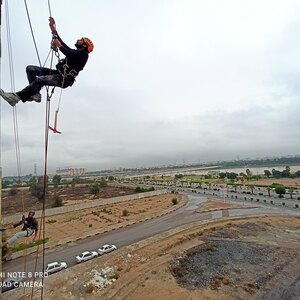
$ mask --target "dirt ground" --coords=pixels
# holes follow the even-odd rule
[[[54,201],[53,198],[54,194],[58,195],[61,198],[65,205],[70,205],[84,202],[91,201],[102,198],[110,198],[127,195],[134,194],[135,192],[133,187],[122,186],[112,185],[111,184],[107,186],[102,188],[97,196],[92,195],[88,185],[78,185],[73,188],[71,187],[63,187],[61,186],[57,188],[49,187],[48,194],[46,197],[46,208],[51,208]],[[37,198],[32,196],[28,188],[24,188],[18,190],[17,194],[11,196],[9,190],[3,192],[2,199],[2,216],[13,214],[20,212],[31,210],[42,210],[42,204]]]
[[[162,299],[166,300],[197,299],[217,300],[222,299],[273,299],[300,299],[300,279],[298,274],[300,261],[300,218],[279,216],[275,217],[255,217],[240,219],[213,220],[186,225],[156,236],[85,263],[60,272],[45,279],[44,292],[46,299],[107,299],[150,300]],[[134,200],[126,203],[119,203],[46,218],[46,235],[49,239],[46,246],[54,249],[57,243],[63,243],[114,228],[115,226],[124,225],[154,216],[173,208],[172,198],[177,197],[180,207],[186,201],[181,195],[167,194],[158,196]],[[196,213],[237,208],[242,206],[232,203],[226,203],[210,198]],[[106,272],[105,268],[112,270],[106,277],[107,283],[99,286],[99,278]],[[87,190],[82,189],[80,201],[93,201],[87,198]],[[66,196],[65,201],[79,201],[76,197]],[[116,188],[115,193],[125,194],[124,190]],[[62,190],[61,197],[68,193]],[[20,294],[20,290],[11,292]],[[39,300],[39,291],[35,294]],[[16,297],[10,299],[25,299]],[[13,231],[6,233],[11,235]]]
[[[45,280],[44,294],[49,299],[109,299],[152,300],[161,299],[168,300],[197,299],[212,300],[251,299],[294,300],[299,299],[300,291],[299,267],[300,261],[300,218],[280,216],[263,216],[238,219],[213,220],[186,225],[119,250],[53,275]],[[106,269],[113,269],[113,275],[106,275],[109,280],[107,285],[99,285],[99,280],[95,280],[96,274],[104,274]]]
[[[89,299],[95,299],[99,296],[105,299],[128,299],[132,300],[145,299],[242,299],[299,299],[300,291],[299,267],[300,259],[300,219],[283,217],[261,217],[235,221],[226,221],[212,222],[204,226],[198,226],[156,242],[150,243],[136,251],[129,252],[131,256],[115,257],[108,261],[107,264],[117,266],[120,277],[113,285],[101,291],[94,290]],[[198,261],[195,256],[199,256]]]
[[[46,238],[48,238],[47,247],[52,248],[59,244],[63,244],[70,241],[74,241],[79,238],[84,238],[88,235],[93,235],[93,234],[111,230],[113,228],[120,225],[124,226],[130,223],[139,221],[159,214],[173,207],[172,199],[176,197],[172,194],[165,194],[163,195],[144,198],[121,203],[114,204],[73,212],[52,216],[45,219]],[[19,230],[19,228],[6,230],[6,236],[9,237]],[[179,207],[183,198],[181,195],[176,195]],[[43,232],[41,227],[39,233]],[[38,239],[43,239],[40,235]],[[23,253],[16,253],[20,255]]]
[[[264,179],[253,181],[248,182],[250,183],[257,186],[261,185],[264,186],[269,186],[273,183],[276,183],[281,184],[285,186],[292,187],[299,187],[300,185],[300,178],[294,178],[296,179],[288,178],[277,178],[279,179],[273,178],[266,179],[268,178]]]
[[[243,204],[242,205],[237,203],[231,202],[227,202],[221,201],[216,198],[213,196],[208,196],[208,200],[204,203],[202,204],[200,208],[196,209],[195,212],[199,213],[212,212],[210,211],[220,210],[225,211],[229,209],[237,209],[241,208],[242,209],[252,208],[256,207],[252,205],[250,206]]]

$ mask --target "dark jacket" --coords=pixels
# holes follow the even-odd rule
[[[15,228],[23,224],[23,226],[22,230],[25,230],[29,228],[35,231],[38,231],[38,222],[36,218],[30,218],[30,220],[27,216],[27,218],[23,217],[23,219],[19,222],[16,223],[12,226]]]
[[[85,48],[81,49],[73,49],[71,48],[63,42],[59,35],[57,34],[58,39],[61,43],[60,51],[65,55],[65,58],[59,61],[59,62],[56,66],[57,70],[63,75],[65,75],[65,79],[67,82],[68,86],[70,86],[74,83],[75,79],[75,78],[78,74],[83,69],[86,64],[88,60],[89,55]],[[65,68],[67,69],[63,69],[65,65],[67,65]]]

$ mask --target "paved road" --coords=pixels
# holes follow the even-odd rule
[[[206,196],[191,193],[187,193],[188,197],[188,201],[187,205],[168,215],[141,223],[88,238],[67,246],[62,246],[51,252],[45,253],[45,264],[56,261],[66,261],[69,267],[76,265],[75,256],[86,250],[96,250],[105,243],[114,244],[120,248],[142,240],[178,226],[190,223],[195,221],[206,220],[214,218],[222,218],[222,211],[201,214],[193,212],[206,200]],[[229,216],[242,216],[249,215],[272,214],[277,214],[300,215],[300,211],[287,208],[273,207],[260,204],[259,208],[229,210]],[[3,272],[19,272],[24,271],[24,258],[19,258],[3,264]],[[34,266],[35,254],[26,257],[26,272],[34,272]],[[42,258],[38,258],[38,271],[42,271]]]
[[[254,194],[244,194],[240,191],[235,192],[231,189],[227,189],[225,193],[225,197],[227,201],[236,199],[240,201],[255,202],[259,199],[259,203],[262,203],[271,205],[284,206],[296,209],[300,207],[300,201],[294,198],[290,199],[286,194],[285,198],[280,198],[277,196],[260,195],[256,193]],[[167,189],[171,190],[183,192],[193,192],[197,194],[206,195],[212,195],[217,197],[224,196],[224,192],[211,189],[195,188],[179,187],[172,187]]]

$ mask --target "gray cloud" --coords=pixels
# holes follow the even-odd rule
[[[63,91],[58,122],[62,135],[49,134],[49,172],[54,172],[57,167],[84,167],[91,170],[120,167],[131,167],[175,163],[219,160],[236,158],[294,154],[299,154],[299,117],[300,105],[299,96],[300,44],[298,40],[300,26],[297,13],[300,5],[295,1],[254,1],[247,3],[233,0],[230,5],[222,1],[135,1],[94,1],[92,6],[68,0],[53,4],[52,11],[57,23],[58,30],[65,41],[72,46],[78,37],[89,36],[95,42],[95,48],[85,69],[79,76],[74,86]],[[38,164],[39,173],[43,173],[45,102],[45,93],[43,90],[43,103],[23,103],[17,105],[22,167],[23,173],[32,173],[34,164]],[[10,11],[15,12],[11,18],[14,55],[15,84],[17,91],[27,83],[25,72],[26,65],[37,63],[25,12],[17,1],[12,1]],[[4,174],[15,174],[14,133],[10,107],[2,101],[2,161]],[[47,6],[28,1],[42,62],[48,53],[50,41]],[[2,86],[6,90],[10,89],[7,58],[3,62]],[[58,104],[59,94],[58,88],[51,101],[51,124]],[[4,46],[3,56],[8,57]],[[72,7],[72,14],[65,13]]]

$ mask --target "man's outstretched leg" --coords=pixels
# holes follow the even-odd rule
[[[36,80],[38,76],[44,76],[52,74],[54,70],[47,68],[31,65],[30,65],[26,67],[26,70],[27,78],[30,85],[34,80]],[[39,92],[30,97],[29,101],[41,102],[41,95]]]
[[[28,232],[25,230],[18,232],[14,234],[11,238],[6,241],[8,242],[3,243],[2,248],[5,247],[7,247],[7,253],[4,258],[7,261],[12,260],[13,248],[14,243],[20,238],[29,236],[28,235]]]
[[[43,68],[31,66],[29,66],[26,70],[29,82],[31,81],[29,85],[22,90],[18,92],[14,93],[7,93],[0,89],[0,96],[5,100],[12,106],[14,106],[20,101],[25,102],[30,101],[41,102],[41,98],[40,91],[42,87],[46,85],[51,86],[55,86],[62,87],[63,77],[57,70],[52,70],[47,68]]]
[[[12,106],[14,107],[21,99],[20,98],[16,93],[8,93],[4,92],[1,88],[0,90],[0,96]]]

